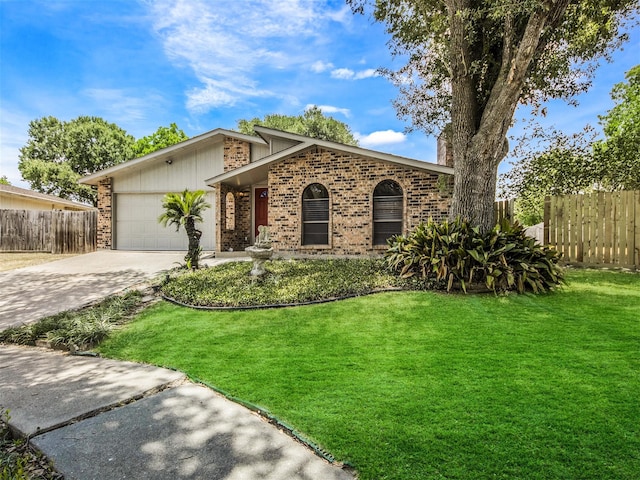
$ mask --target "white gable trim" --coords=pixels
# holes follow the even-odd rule
[[[231,137],[251,143],[264,145],[268,144],[262,138],[244,134],[229,130],[218,128],[179,143],[151,153],[141,157],[127,161],[84,177],[79,180],[79,183],[86,184],[97,185],[99,180],[127,170],[140,167],[142,164],[151,163],[170,157],[188,149],[193,148],[200,143],[207,141],[216,137]]]

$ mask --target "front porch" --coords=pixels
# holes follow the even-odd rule
[[[224,183],[216,184],[216,236],[216,253],[233,252],[244,252],[245,248],[253,244],[256,238],[258,225],[268,225],[268,190],[265,180],[264,184],[256,185],[243,185],[235,186]]]

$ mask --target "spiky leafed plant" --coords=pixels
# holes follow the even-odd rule
[[[181,193],[167,193],[163,199],[162,206],[166,211],[157,219],[164,226],[176,224],[176,231],[178,231],[183,224],[188,237],[188,252],[185,259],[188,268],[198,269],[199,265],[200,243],[202,232],[196,228],[195,223],[203,221],[202,212],[212,206],[205,199],[205,194],[204,190],[190,191],[186,189]]]

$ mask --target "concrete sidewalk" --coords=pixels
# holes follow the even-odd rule
[[[354,475],[327,462],[250,411],[224,398],[207,388],[187,381],[183,374],[162,368],[98,358],[77,357],[47,350],[3,345],[0,349],[0,410],[9,409],[11,427],[31,438],[31,442],[53,461],[56,468],[68,479],[167,479],[186,478],[201,479],[325,479],[354,480]]]

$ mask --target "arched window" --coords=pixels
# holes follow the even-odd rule
[[[373,241],[374,245],[385,245],[388,238],[394,235],[398,235],[402,233],[403,221],[403,194],[402,189],[397,182],[390,180],[384,180],[375,187],[373,199]]]
[[[302,200],[302,245],[327,245],[329,242],[328,230],[329,218],[329,197],[327,189],[321,184],[315,183],[306,187],[303,193]]]
[[[226,193],[225,202],[226,207],[225,218],[225,225],[227,230],[235,230],[235,198],[232,192]]]

